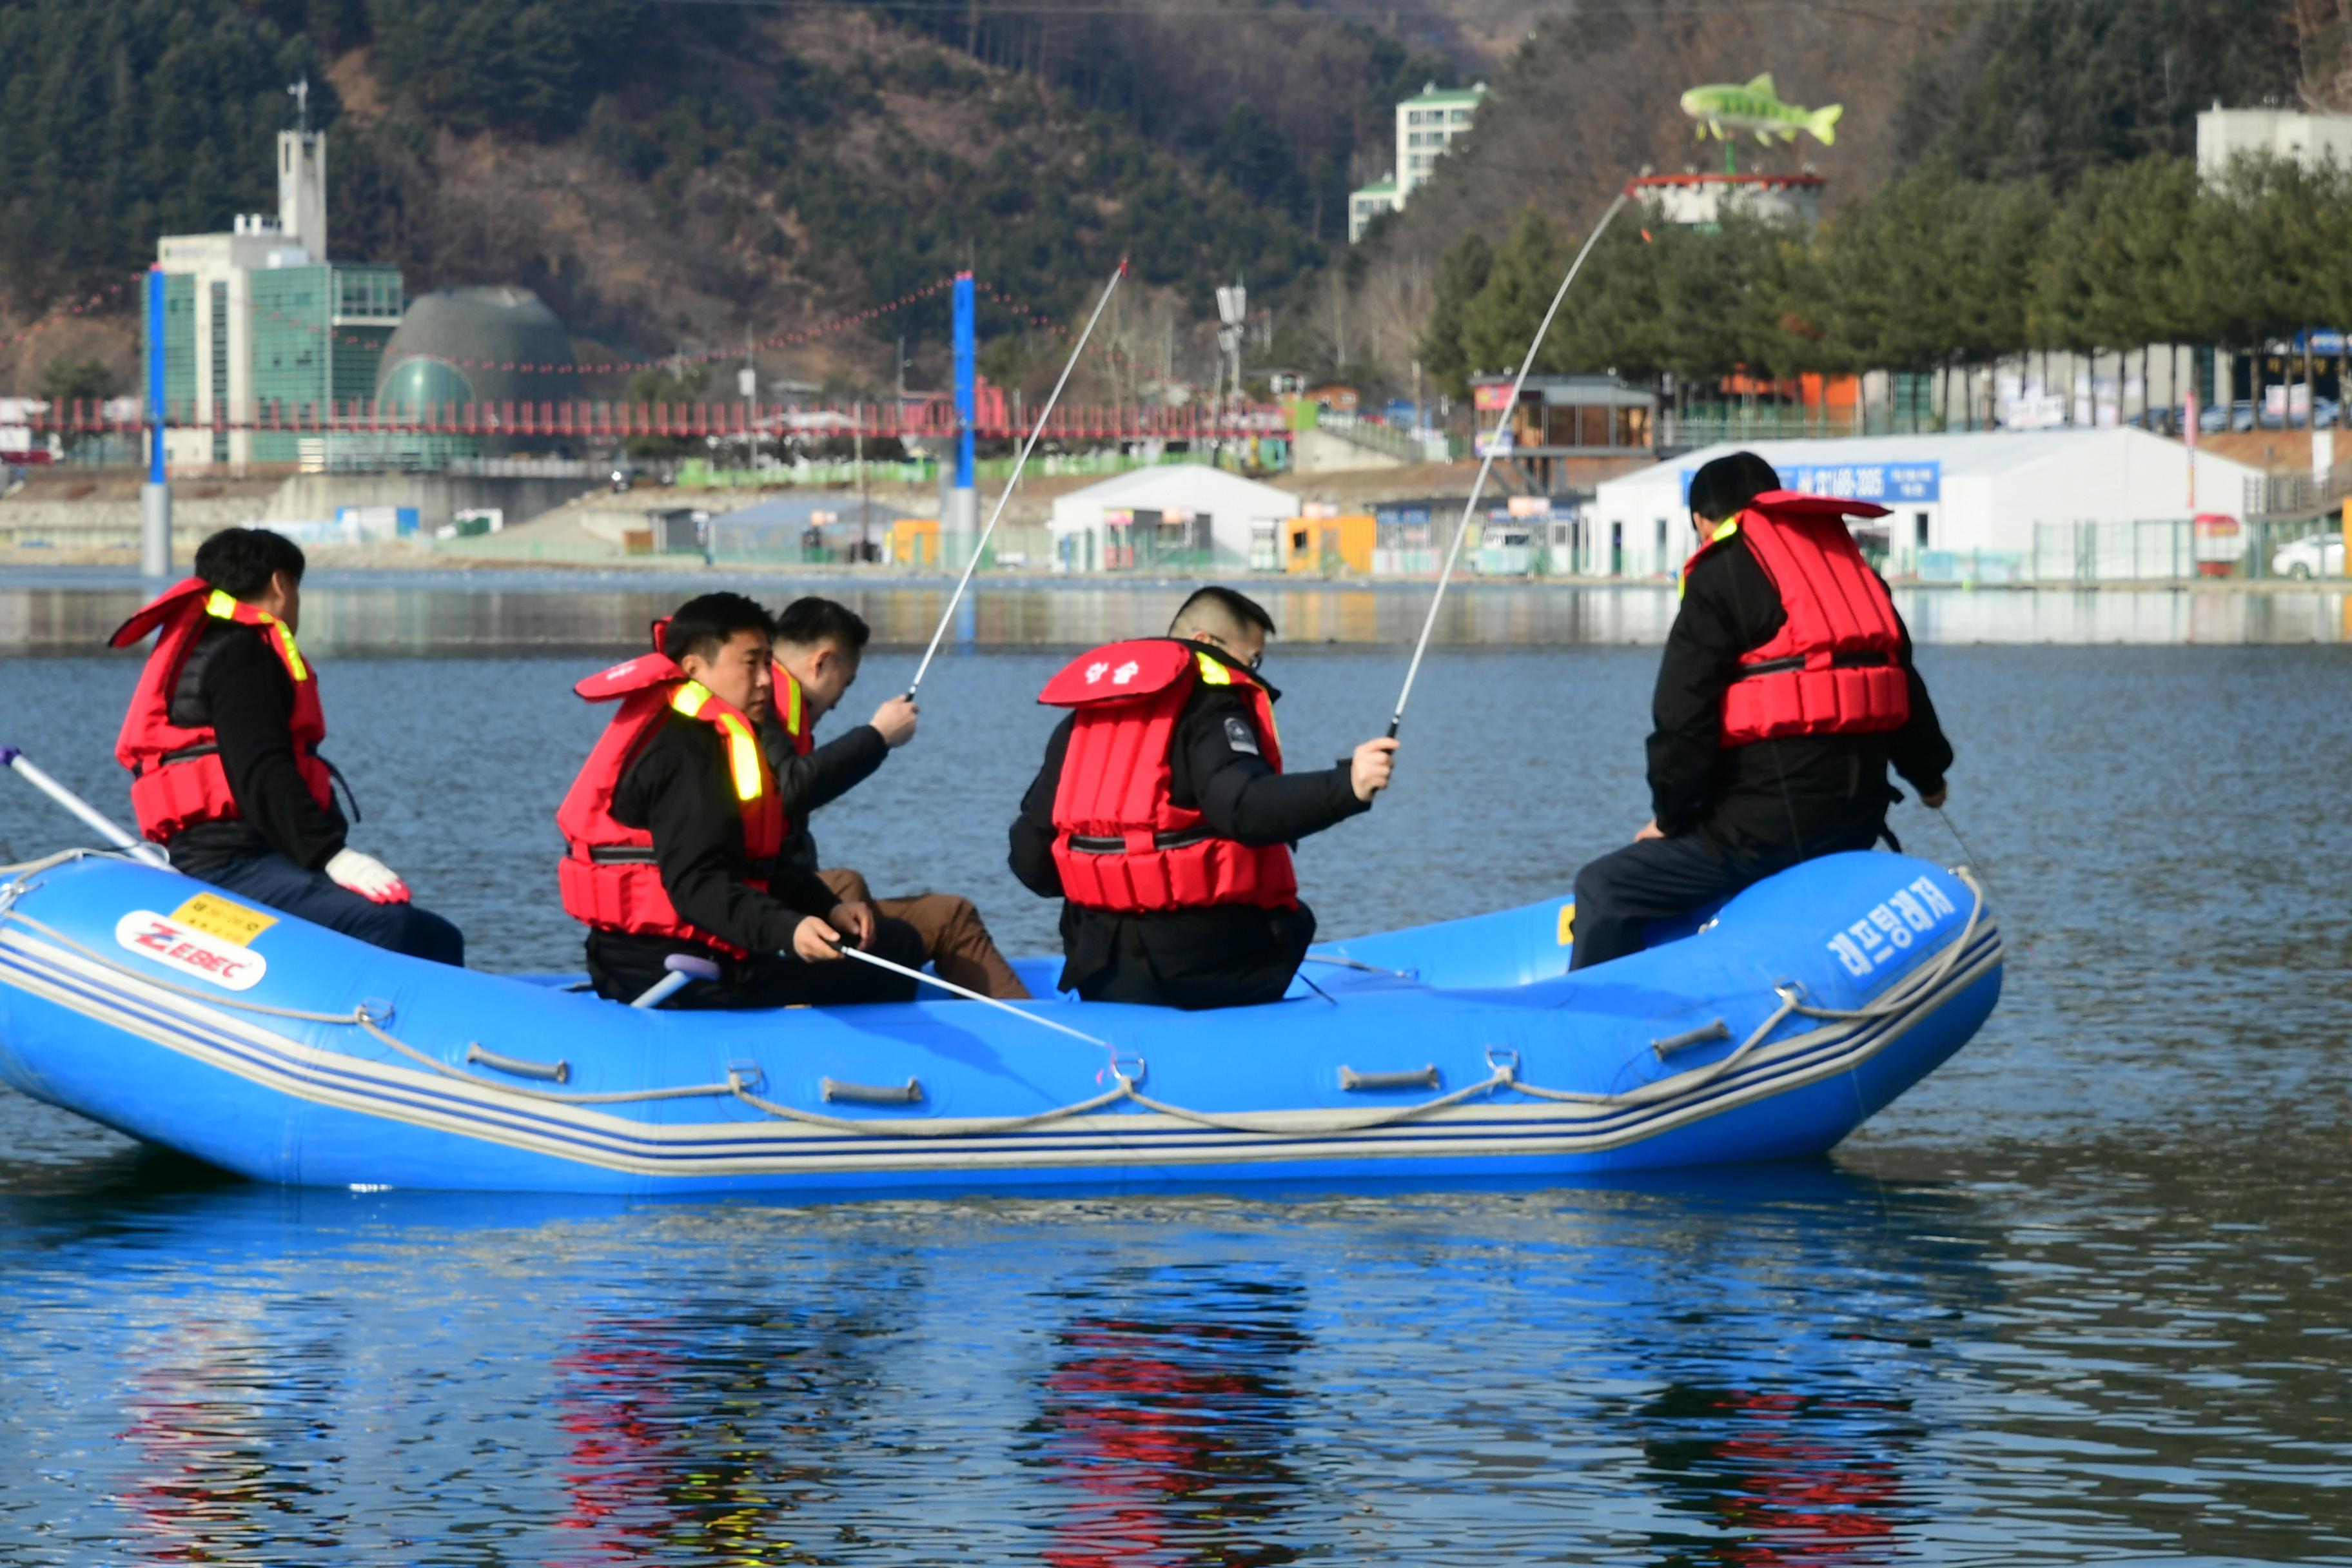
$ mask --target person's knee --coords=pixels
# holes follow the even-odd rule
[[[1596,914],[1611,901],[1612,881],[1608,866],[1608,857],[1588,863],[1576,874],[1572,889],[1573,900],[1580,916],[1589,911]]]
[[[955,895],[929,894],[922,900],[930,906],[926,914],[925,928],[939,932],[942,938],[970,940],[985,934],[975,906],[970,899]]]
[[[405,911],[394,942],[385,944],[409,955],[455,967],[464,967],[464,939],[461,931],[449,920],[412,905],[395,906]]]

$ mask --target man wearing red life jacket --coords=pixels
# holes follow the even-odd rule
[[[843,939],[908,968],[923,962],[919,938],[899,921],[878,918],[869,905],[843,901],[813,875],[783,863],[787,817],[755,729],[772,699],[772,620],[760,605],[740,595],[719,592],[689,600],[666,623],[663,654],[645,654],[579,684],[583,697],[622,703],[557,814],[567,847],[559,879],[563,908],[586,924],[589,975],[602,995],[633,1000],[663,978],[667,955],[685,952],[720,963],[719,981],[688,986],[673,1002],[682,1007],[755,1008],[909,999],[917,983],[841,957]]]
[[[1060,985],[1087,999],[1202,1008],[1273,1002],[1285,993],[1315,935],[1314,914],[1298,900],[1289,846],[1365,810],[1391,777],[1394,741],[1370,740],[1331,770],[1286,774],[1272,707],[1277,694],[1256,672],[1274,624],[1262,607],[1229,588],[1203,587],[1180,608],[1167,637],[1115,644],[1076,659],[1046,686],[1040,702],[1073,710],[1052,734],[1042,766],[1009,833],[1013,874],[1038,895],[1062,898],[1066,964]]]
[[[212,535],[196,552],[194,574],[142,608],[113,634],[110,645],[121,648],[158,633],[122,727],[115,754],[132,773],[131,799],[142,834],[166,848],[174,868],[234,893],[384,948],[455,965],[463,963],[463,936],[450,922],[413,904],[406,884],[381,861],[346,846],[347,821],[334,801],[332,770],[317,751],[326,730],[315,671],[297,643],[305,556],[297,544],[266,530],[229,529]]]
[[[856,679],[870,630],[863,618],[843,605],[819,597],[801,597],[776,617],[774,696],[760,731],[763,749],[775,773],[790,825],[782,858],[797,868],[814,873],[844,901],[872,904],[881,916],[904,921],[921,938],[925,954],[941,978],[992,997],[1016,1001],[1031,994],[999,951],[970,898],[937,892],[877,900],[859,871],[845,868],[823,869],[806,816],[847,793],[874,773],[894,750],[914,738],[918,718],[915,703],[898,694],[882,702],[870,720],[818,746],[814,734],[817,722],[838,705]]]
[[[1941,806],[1952,754],[1913,659],[1910,640],[1885,584],[1863,561],[1844,518],[1884,515],[1885,508],[1784,491],[1769,463],[1742,451],[1706,463],[1693,476],[1688,501],[1701,546],[1684,571],[1682,604],[1668,637],[1654,693],[1647,770],[1655,815],[1632,845],[1585,866],[1576,878],[1572,964],[1580,969],[1641,950],[1647,923],[1685,915],[1809,858],[1871,847],[1885,832],[1886,806],[1902,797],[1887,783],[1890,765],[1918,790],[1924,805]]]

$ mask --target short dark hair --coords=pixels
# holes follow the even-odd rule
[[[672,615],[664,636],[663,653],[675,661],[692,654],[707,659],[714,658],[728,642],[744,631],[755,630],[772,638],[775,631],[773,619],[761,605],[744,595],[728,591],[701,595],[682,604]]]
[[[242,601],[254,599],[268,590],[275,574],[282,570],[299,585],[306,568],[306,558],[299,544],[268,530],[236,527],[215,531],[198,547],[193,563],[195,574],[215,588]]]
[[[1257,603],[1232,589],[1220,585],[1210,585],[1198,589],[1185,600],[1171,621],[1170,636],[1180,636],[1189,630],[1206,631],[1220,637],[1241,635],[1253,626],[1262,629],[1269,637],[1276,635],[1276,626],[1269,614]]]
[[[1712,460],[1699,468],[1690,485],[1688,508],[1710,522],[1723,522],[1747,508],[1758,495],[1781,488],[1780,477],[1772,467],[1755,453],[1742,450]]]
[[[852,657],[861,655],[870,637],[869,625],[857,614],[838,602],[816,596],[804,596],[788,605],[774,619],[775,640],[804,648],[830,640]]]

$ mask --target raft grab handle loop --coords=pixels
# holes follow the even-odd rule
[[[871,1085],[825,1077],[820,1079],[821,1095],[825,1101],[878,1105],[916,1104],[923,1101],[924,1094],[919,1079],[910,1076],[903,1085]]]
[[[1344,1064],[1338,1068],[1339,1089],[1346,1091],[1421,1088],[1434,1089],[1441,1086],[1441,1077],[1438,1068],[1433,1063],[1417,1069],[1374,1072],[1360,1072]]]
[[[1718,1017],[1708,1024],[1650,1042],[1654,1052],[1662,1058],[1685,1048],[1715,1040],[1732,1038],[1732,1031],[1725,1020]]]
[[[559,1059],[551,1064],[510,1057],[488,1050],[478,1042],[469,1042],[464,1060],[514,1076],[563,1084],[568,1083],[571,1076],[568,1062]]]

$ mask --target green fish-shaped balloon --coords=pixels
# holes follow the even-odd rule
[[[1720,84],[1697,87],[1685,91],[1679,100],[1684,112],[1698,122],[1697,132],[1702,138],[1710,132],[1720,140],[1741,132],[1751,132],[1768,146],[1775,137],[1792,142],[1802,129],[1825,145],[1834,144],[1834,127],[1842,113],[1842,105],[1833,104],[1811,110],[1780,100],[1769,71],[1742,86]]]

